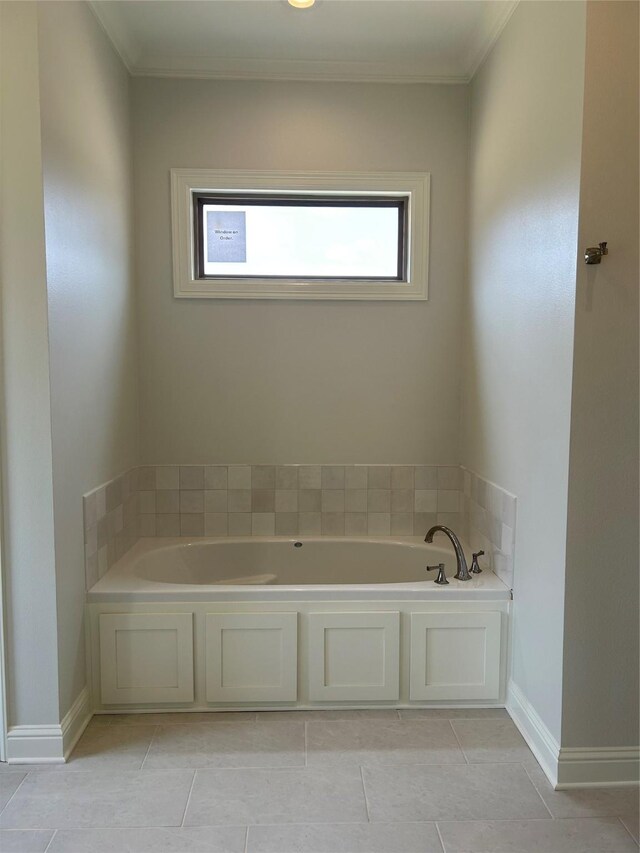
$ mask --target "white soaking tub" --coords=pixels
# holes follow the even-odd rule
[[[173,600],[254,600],[317,599],[405,598],[427,600],[458,600],[509,599],[510,591],[492,572],[487,570],[465,582],[455,580],[456,565],[454,552],[446,540],[437,545],[426,545],[421,537],[382,539],[311,537],[289,538],[256,538],[141,539],[88,593],[88,601],[169,599]],[[434,584],[437,572],[427,572],[426,566],[444,562],[449,582],[447,586]]]
[[[88,592],[87,608],[94,711],[199,710],[344,707],[499,706],[504,700],[510,591],[488,568],[468,582],[455,581],[455,555],[447,540],[429,546],[419,537],[399,539],[299,538],[254,538],[142,539]],[[426,566],[444,562],[450,584],[435,585],[436,572],[426,572]]]

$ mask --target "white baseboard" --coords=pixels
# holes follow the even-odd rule
[[[536,711],[517,686],[511,680],[508,685],[506,707],[508,712],[551,783],[556,788],[558,780],[558,758],[560,750],[559,745]]]
[[[557,789],[565,789],[575,787],[606,787],[637,785],[640,777],[640,747],[622,747],[620,748],[561,748],[558,760],[558,770]]]
[[[573,788],[626,786],[638,784],[640,771],[640,750],[639,746],[612,748],[599,747],[591,748],[564,748],[559,745],[533,707],[515,683],[509,682],[507,694],[507,710],[553,786],[557,790]]]
[[[7,764],[47,764],[64,763],[92,717],[89,690],[85,687],[61,722],[53,725],[30,725],[12,726],[7,733]]]

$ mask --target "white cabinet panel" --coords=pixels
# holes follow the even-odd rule
[[[296,701],[297,695],[297,613],[248,613],[206,614],[206,697],[209,702],[241,702]]]
[[[377,612],[309,613],[309,698],[313,701],[340,701],[398,700],[399,693],[399,611]]]
[[[193,652],[193,617],[192,613],[159,614],[123,613],[119,614],[100,614],[100,636],[101,688],[102,702],[108,704],[137,704],[180,702],[192,702],[194,697]]]
[[[498,700],[499,694],[501,614],[497,612],[459,613],[412,613],[411,621],[410,700]]]

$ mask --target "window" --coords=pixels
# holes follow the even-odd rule
[[[426,299],[427,288],[428,175],[386,174],[304,174],[171,170],[174,255],[174,292],[177,297],[216,298],[392,299]]]

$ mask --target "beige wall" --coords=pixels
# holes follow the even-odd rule
[[[60,714],[64,715],[86,682],[83,624],[84,588],[84,560],[82,494],[137,462],[137,381],[132,252],[129,76],[85,3],[39,3],[40,80],[50,352],[54,506],[55,515],[60,698]]]
[[[0,212],[1,358],[2,405],[0,431],[2,455],[2,587],[6,617],[8,725],[44,725],[58,722],[58,673],[51,432],[47,305],[40,128],[36,4],[26,3],[1,3],[0,8],[0,67],[2,84],[0,88],[1,154]]]
[[[589,2],[587,8],[586,80],[579,237],[580,250],[608,239],[611,253],[597,266],[579,265],[576,298],[566,583],[562,746],[570,747],[595,746],[628,746],[638,743],[638,583],[639,517],[638,494],[638,384],[639,234],[638,197],[638,4],[625,2]]]
[[[141,460],[152,463],[325,462],[456,462],[458,453],[461,318],[461,294],[464,270],[467,137],[467,90],[453,86],[230,82],[135,78],[133,107],[141,374]],[[430,298],[426,303],[233,302],[175,300],[172,295],[169,169],[173,167],[308,170],[423,170],[432,172]]]
[[[585,4],[581,3],[521,2],[472,85],[471,120],[468,323],[463,396],[462,464],[518,495],[514,593],[513,680],[559,742],[561,730],[563,615],[573,332],[582,119],[585,33]]]

